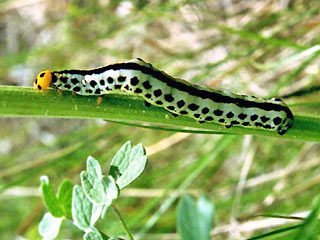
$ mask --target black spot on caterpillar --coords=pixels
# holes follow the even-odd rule
[[[95,95],[100,96],[114,92],[123,91],[141,96],[148,104],[162,107],[169,111],[174,115],[184,115],[196,119],[199,123],[212,121],[224,125],[228,128],[237,125],[249,128],[261,128],[271,131],[276,131],[281,135],[285,133],[292,126],[294,118],[292,113],[282,100],[277,98],[267,99],[258,98],[251,96],[239,95],[211,89],[189,83],[183,80],[177,79],[157,69],[140,59],[135,59],[128,62],[114,64],[99,68],[90,70],[84,70],[44,71],[39,74],[35,83],[35,87],[43,91],[49,86],[62,90],[72,90],[81,95]]]

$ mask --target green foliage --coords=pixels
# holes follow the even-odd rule
[[[180,233],[182,240],[192,240],[196,239],[201,240],[210,240],[210,232],[212,228],[213,222],[214,208],[211,202],[203,195],[200,196],[197,201],[190,195],[185,195],[180,201],[177,210],[177,224],[178,232]]]
[[[86,196],[82,188],[81,187],[76,185],[73,190],[72,206],[73,220],[74,224],[80,229],[84,231],[90,231],[100,216],[102,210],[102,206],[93,204]]]
[[[112,160],[109,174],[115,179],[118,186],[119,186],[120,190],[129,184],[141,174],[147,161],[147,158],[145,154],[145,151],[141,144],[138,145],[132,148],[131,144],[132,143],[128,142],[122,146],[122,147],[117,153]]]
[[[107,203],[110,205],[113,199],[117,198],[119,192],[116,185],[115,181],[112,176],[107,177],[102,175],[100,166],[98,161],[92,157],[88,157],[87,162],[87,171],[81,172],[81,181],[83,189],[86,195],[90,200],[92,202],[96,205],[103,205]]]
[[[318,238],[319,230],[320,225],[318,217],[319,217],[320,205],[320,195],[319,195],[314,199],[314,203],[311,212],[297,232],[296,236],[292,239],[297,240],[303,239],[306,240],[313,240]]]
[[[281,239],[298,240],[302,239],[305,240],[310,240],[319,239],[319,229],[320,223],[318,218],[320,209],[320,199],[319,194],[314,200],[313,206],[307,218],[304,219],[303,223],[281,228],[273,231],[250,238],[247,240],[268,239],[275,239],[279,240]],[[296,218],[288,216],[280,216],[274,215],[269,217],[275,218],[303,220],[302,218]]]
[[[39,225],[39,232],[41,236],[45,239],[52,239],[56,238],[59,232],[61,224],[63,220],[63,218],[59,218],[52,216],[50,212],[46,213],[45,213]]]
[[[90,155],[87,160],[87,170],[80,173],[81,182],[81,186],[73,185],[71,181],[66,179],[60,185],[57,198],[52,187],[47,177],[41,177],[42,194],[49,212],[45,214],[39,226],[39,232],[44,238],[53,239],[58,235],[63,218],[70,219],[72,215],[74,225],[85,232],[84,239],[89,240],[111,239],[95,228],[96,223],[100,217],[104,217],[112,203],[112,201],[118,198],[121,189],[129,184],[137,178],[143,171],[147,162],[147,158],[142,144],[137,145],[132,148],[130,142],[126,142],[121,148],[111,162],[110,174],[112,169],[119,169],[118,174],[117,181],[110,175],[106,176],[102,174],[101,168],[99,162]],[[119,212],[116,211],[125,230],[130,238],[132,237]]]
[[[49,183],[49,181],[47,177],[42,177],[41,180],[41,185],[42,195],[45,203],[48,210],[52,215],[53,216],[58,218],[63,216],[63,210],[57,197],[54,191],[52,186]]]
[[[58,194],[57,197],[62,209],[63,209],[64,215],[65,216],[69,218],[73,217],[72,216],[71,210],[72,200],[72,195],[73,183],[68,179],[64,179],[60,185],[58,190]]]
[[[113,200],[117,198],[119,194],[120,190],[112,176],[105,176],[101,174],[101,169],[99,163],[93,157],[89,157],[87,161],[87,171],[82,172],[80,176],[83,189],[87,197],[93,204],[97,206],[101,206],[103,209],[102,217],[104,217],[107,211]]]
[[[123,227],[112,213],[114,203],[124,213],[128,228],[148,240],[176,238],[176,204],[179,197],[188,192],[197,195],[202,192],[215,202],[215,226],[226,231],[213,231],[213,240],[233,239],[234,228],[228,228],[231,219],[236,219],[241,238],[294,240],[304,225],[303,219],[291,218],[310,209],[310,203],[319,193],[319,161],[320,149],[318,145],[320,129],[319,76],[319,21],[320,1],[174,1],[99,1],[95,0],[55,1],[30,1],[4,0],[0,4],[0,85],[0,94],[0,239],[39,239],[37,228],[43,214],[41,200],[38,194],[39,176],[48,175],[55,192],[63,178],[68,177],[79,185],[79,173],[83,170],[88,156],[94,156],[104,166],[128,139],[143,143],[153,160],[148,163],[148,174],[144,174],[121,191],[121,198],[117,198],[108,209],[106,218],[97,220],[96,226],[114,236],[123,235]],[[295,115],[295,124],[289,132],[282,137],[269,132],[237,128],[229,129],[213,124],[198,124],[192,119],[184,117],[173,118],[167,111],[154,107],[146,108],[142,100],[134,97],[119,95],[106,96],[101,106],[96,106],[96,97],[73,96],[66,92],[59,96],[55,90],[37,94],[31,87],[35,76],[40,70],[90,69],[130,59],[140,57],[173,76],[214,88],[263,97],[277,96],[283,98]],[[69,217],[64,216],[58,239],[82,239],[84,232],[70,226],[72,214],[70,206]],[[284,216],[288,219],[278,224],[266,215]],[[318,230],[311,227],[305,234],[319,238]],[[234,199],[236,185],[243,187],[242,195]],[[56,223],[62,219],[48,217]],[[107,167],[101,172],[108,177]],[[243,168],[249,173],[243,177]],[[255,215],[266,216],[253,219]],[[89,236],[98,234],[90,231]]]

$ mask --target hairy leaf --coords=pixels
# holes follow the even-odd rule
[[[43,238],[44,239],[48,240],[56,238],[57,234],[58,236],[59,231],[63,218],[57,218],[53,216],[49,213],[46,213],[43,217],[39,225],[39,233]]]
[[[102,206],[95,205],[91,203],[80,186],[76,185],[73,189],[72,204],[72,213],[74,224],[79,228],[84,231],[86,231],[90,230],[92,226],[94,226],[95,223],[98,219],[100,215],[102,210]]]
[[[191,195],[185,195],[179,203],[177,211],[178,216],[177,217],[177,224],[178,230],[183,240],[191,240],[195,239],[200,240],[210,240],[210,231],[213,224],[213,220],[214,208],[211,202],[204,196],[200,196],[197,202]]]
[[[115,179],[120,189],[122,189],[133,181],[141,174],[145,167],[147,162],[147,156],[145,155],[145,151],[141,143],[132,148],[131,144],[130,142],[126,142],[117,153],[112,160],[110,170],[110,175]]]

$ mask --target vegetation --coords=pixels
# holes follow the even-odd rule
[[[104,218],[108,210],[112,208],[118,217],[128,235],[129,239],[133,239],[133,237],[119,212],[112,203],[120,195],[120,190],[129,184],[140,175],[145,167],[147,160],[144,149],[140,144],[132,148],[131,143],[127,142],[118,152],[111,161],[108,177],[101,172],[101,168],[99,162],[90,155],[87,160],[87,171],[81,172],[81,187],[77,185],[73,186],[70,180],[66,179],[62,182],[56,195],[46,176],[41,177],[42,181],[41,188],[43,197],[49,212],[45,214],[39,226],[39,232],[44,239],[53,239],[57,237],[61,224],[65,219],[72,220],[75,226],[85,232],[84,239],[110,239],[107,235],[95,228],[95,224],[99,217]]]
[[[172,1],[114,1],[92,0],[56,1],[7,0],[0,3],[0,130],[0,239],[11,239],[21,236],[27,239],[41,239],[41,235],[52,226],[60,226],[60,218],[67,219],[61,226],[57,239],[82,239],[84,234],[99,234],[103,238],[114,236],[126,239],[188,239],[193,233],[206,239],[209,231],[211,239],[319,239],[318,213],[320,204],[318,195],[319,171],[319,82],[319,2],[310,0],[298,1]],[[295,123],[291,131],[282,136],[265,131],[234,128],[228,130],[216,124],[199,124],[186,117],[174,118],[164,110],[153,107],[146,109],[140,99],[124,95],[107,96],[101,106],[96,107],[96,98],[76,96],[64,92],[61,97],[53,90],[43,93],[34,92],[31,86],[37,73],[44,69],[87,69],[131,59],[136,57],[144,59],[173,76],[215,88],[264,97],[278,96],[283,98],[295,115]],[[89,205],[96,200],[97,194],[86,194],[85,176],[105,189],[101,179],[108,179],[108,186],[119,187],[118,176],[111,173],[113,156],[127,140],[145,146],[148,163],[141,175],[121,191],[97,192],[105,195],[100,205],[117,207],[105,212],[104,218],[96,218],[93,225],[97,231],[87,231],[87,227],[73,220],[70,200],[74,199],[71,190],[86,198]],[[87,173],[78,174],[85,169],[87,156],[93,156],[87,161],[94,165],[98,158],[102,176],[88,177],[93,165],[87,164]],[[38,191],[40,177],[42,194]]]

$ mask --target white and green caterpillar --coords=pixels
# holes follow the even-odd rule
[[[268,99],[264,99],[214,90],[189,83],[183,80],[177,79],[161,71],[156,69],[150,64],[145,62],[141,59],[135,59],[128,62],[115,64],[91,70],[75,70],[53,71],[46,70],[39,73],[34,84],[35,89],[43,91],[49,86],[61,90],[66,90],[75,92],[76,94],[89,96],[93,95],[100,96],[121,91],[141,96],[145,99],[147,105],[153,105],[164,108],[176,116],[183,115],[194,118],[199,122],[213,122],[225,125],[228,128],[236,125],[251,128],[263,128],[270,131],[276,131],[281,135],[286,133],[293,123],[293,114],[281,99],[276,98]]]

